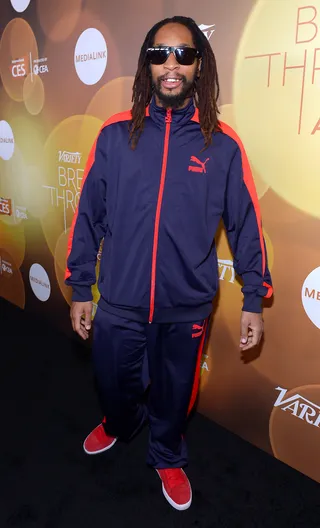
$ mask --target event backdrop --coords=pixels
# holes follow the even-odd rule
[[[0,295],[16,305],[33,313],[35,333],[44,315],[68,335],[72,335],[69,319],[70,291],[64,284],[66,245],[71,222],[77,204],[86,157],[102,123],[114,113],[130,108],[132,83],[140,47],[148,29],[160,19],[177,13],[193,17],[207,37],[217,57],[221,86],[220,117],[237,131],[243,141],[251,163],[261,206],[264,230],[275,291],[274,300],[264,309],[265,339],[262,349],[241,361],[238,345],[241,304],[241,285],[234,272],[232,258],[223,229],[218,238],[220,288],[207,350],[203,357],[199,406],[201,412],[283,461],[320,482],[320,461],[318,455],[320,432],[320,33],[320,0],[165,0],[152,3],[146,0],[122,0],[115,2],[100,0],[2,0],[0,9],[1,21],[0,65]],[[95,303],[100,294],[94,289]]]

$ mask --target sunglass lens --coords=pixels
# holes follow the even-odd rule
[[[191,65],[194,63],[196,56],[197,52],[195,49],[186,47],[184,48],[177,48],[176,51],[176,57],[178,62],[182,65]]]
[[[158,65],[162,64],[166,62],[168,56],[168,52],[165,50],[156,49],[152,50],[149,50],[148,53],[148,57],[150,61],[151,64]]]

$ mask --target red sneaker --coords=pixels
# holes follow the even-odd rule
[[[87,436],[83,444],[83,449],[88,455],[92,455],[101,453],[111,448],[116,442],[118,438],[107,435],[102,424],[100,424]]]
[[[171,506],[178,510],[184,510],[190,507],[192,500],[192,491],[190,483],[184,471],[180,468],[168,468],[164,469],[156,469],[162,481],[162,490],[165,497]]]

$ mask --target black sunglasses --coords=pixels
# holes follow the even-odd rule
[[[177,62],[181,65],[187,66],[193,64],[196,58],[200,56],[199,51],[194,48],[189,47],[185,46],[181,47],[169,46],[164,46],[162,47],[153,47],[147,49],[147,57],[150,63],[154,65],[160,65],[165,63],[169,57],[170,53],[173,53]]]

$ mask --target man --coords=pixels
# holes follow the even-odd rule
[[[100,242],[104,238],[99,280],[100,301],[94,322],[93,363],[104,420],[85,438],[84,449],[90,455],[112,448],[117,439],[129,440],[148,419],[150,434],[147,463],[158,471],[165,497],[174,508],[182,510],[190,506],[192,498],[191,486],[182,468],[187,464],[187,452],[183,433],[187,417],[194,403],[198,388],[201,354],[205,343],[212,304],[218,285],[217,259],[214,237],[222,216],[233,252],[235,269],[243,280],[244,305],[242,311],[240,349],[245,350],[258,344],[263,331],[262,298],[271,296],[272,289],[260,219],[259,205],[247,158],[240,140],[232,129],[218,121],[217,101],[219,89],[215,58],[208,41],[191,18],[175,17],[158,22],[148,33],[141,49],[133,90],[133,110],[114,116],[104,124],[92,149],[85,172],[79,206],[72,225],[65,282],[73,287],[72,326],[83,339],[87,339],[91,324],[92,302],[91,286],[96,282],[95,265]],[[148,400],[144,400],[145,388],[141,375],[147,357],[150,381]]]

